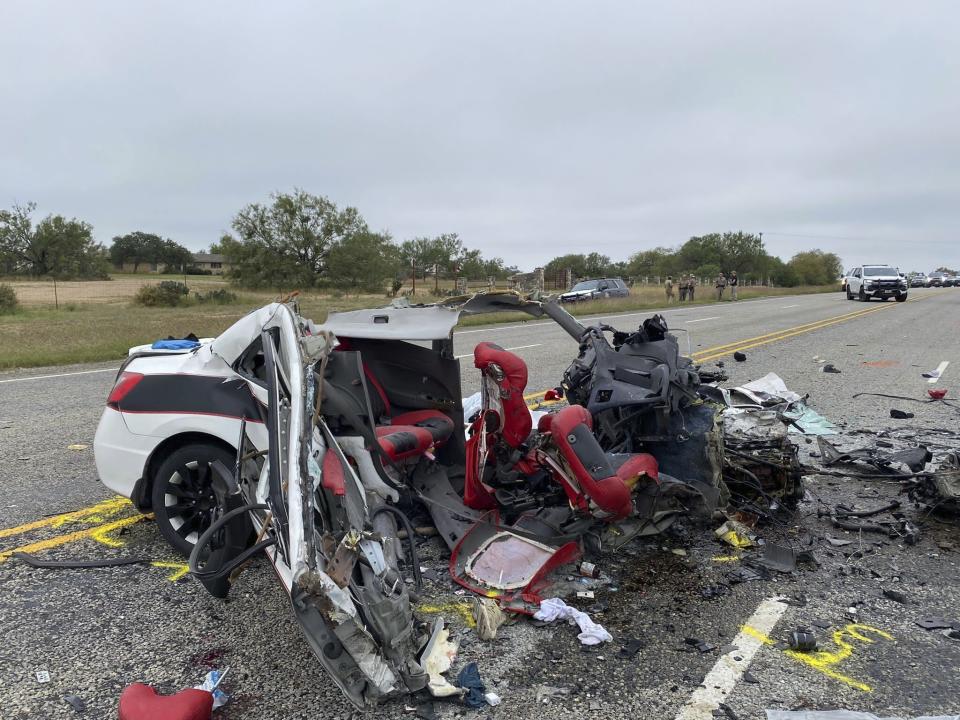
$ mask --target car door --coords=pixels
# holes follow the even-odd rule
[[[862,286],[862,268],[860,267],[855,269],[848,283],[851,293],[858,294]]]

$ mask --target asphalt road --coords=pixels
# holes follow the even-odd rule
[[[711,536],[716,523],[692,519],[664,537],[603,558],[601,565],[613,582],[598,588],[596,601],[607,608],[594,616],[615,636],[612,644],[584,651],[570,626],[540,627],[524,622],[502,628],[495,642],[482,643],[467,629],[460,597],[444,576],[445,555],[432,541],[423,544],[424,565],[438,569],[440,579],[429,582],[425,612],[443,612],[463,640],[459,663],[475,659],[489,688],[503,697],[502,706],[479,711],[437,703],[442,716],[562,718],[577,714],[614,718],[707,718],[720,700],[739,718],[761,718],[765,707],[850,708],[892,715],[960,713],[960,642],[916,626],[917,618],[939,615],[960,621],[960,526],[905,511],[922,525],[923,537],[916,546],[864,536],[848,548],[833,548],[823,537],[844,535],[816,516],[819,503],[873,505],[897,494],[896,484],[817,476],[808,479],[809,498],[791,525],[762,529],[767,540],[811,545],[822,565],[814,570],[731,586],[727,594],[707,600],[700,591],[723,583],[737,560]],[[115,717],[118,693],[129,682],[144,681],[170,692],[197,684],[209,666],[232,668],[225,685],[234,700],[217,714],[223,718],[352,717],[354,712],[327,680],[297,630],[283,593],[264,562],[245,572],[227,603],[213,599],[188,577],[149,521],[141,521],[98,483],[93,461],[91,444],[116,363],[0,374],[0,716],[4,718],[70,718],[77,714],[62,696],[77,695],[87,704],[83,717]],[[950,444],[921,428],[958,429],[958,414],[944,405],[850,396],[865,391],[923,397],[931,386],[920,373],[950,361],[938,386],[960,395],[960,289],[913,291],[907,304],[846,302],[839,293],[666,309],[667,322],[705,365],[723,360],[733,385],[774,371],[824,415],[846,428],[841,445],[866,445],[872,436],[853,432],[916,428],[919,440]],[[464,329],[455,336],[467,394],[479,387],[469,356],[475,343],[487,339],[516,350],[529,364],[529,393],[554,386],[576,350],[575,342],[549,322]],[[63,571],[30,569],[5,553],[19,547],[53,559],[137,555],[148,563],[108,569]],[[773,643],[814,620],[827,627],[814,627],[822,654],[793,656]],[[649,313],[603,318],[621,329],[632,329]],[[411,717],[399,700],[379,710],[376,717]],[[645,645],[635,656],[623,658],[617,652],[632,637]],[[763,637],[739,634],[744,624],[773,626]],[[683,639],[702,639],[718,647],[701,655]],[[891,406],[917,413],[913,420],[890,420]],[[835,364],[841,374],[821,373],[815,355]],[[883,597],[883,589],[904,592],[906,604]],[[728,354],[745,347],[747,362],[735,363]],[[37,682],[35,671],[48,670],[50,683]],[[814,447],[800,442],[806,460]]]

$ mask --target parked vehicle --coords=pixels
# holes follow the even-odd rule
[[[858,299],[862,301],[868,301],[872,298],[883,300],[893,297],[898,302],[903,302],[907,300],[908,292],[908,283],[905,277],[894,267],[882,265],[865,265],[856,267],[848,280],[846,295],[848,300]]]
[[[957,285],[957,279],[954,275],[945,274],[942,280],[942,287],[953,287]]]
[[[923,273],[915,273],[910,276],[909,281],[909,287],[926,287],[928,283],[928,277]]]
[[[629,297],[629,289],[623,280],[619,278],[604,278],[579,281],[570,291],[560,294],[560,301],[564,303],[571,302],[579,302],[601,298],[620,297]]]
[[[848,280],[854,271],[855,270],[852,268],[846,272],[841,279],[841,292],[846,292],[847,288]]]
[[[942,272],[936,271],[931,273],[928,277],[928,287],[941,287],[944,285],[944,281],[946,277],[946,274]]]

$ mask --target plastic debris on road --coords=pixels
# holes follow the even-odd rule
[[[534,615],[535,619],[545,622],[553,622],[557,620],[565,620],[570,624],[577,624],[581,631],[577,636],[583,645],[595,645],[613,640],[612,635],[601,626],[593,621],[588,614],[575,608],[568,606],[561,598],[549,598],[542,601],[539,609]]]
[[[229,671],[229,668],[223,671],[217,670],[211,670],[206,674],[202,683],[194,688],[200,690],[204,690],[212,694],[214,699],[213,708],[216,709],[226,704],[229,700],[229,696],[219,689],[219,685]]]

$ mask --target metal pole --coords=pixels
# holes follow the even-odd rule
[[[416,271],[415,260],[411,258],[411,264],[412,286],[412,292],[411,294],[415,296],[416,292]]]
[[[58,296],[56,279],[54,276],[53,280],[53,284],[55,299],[55,309],[57,310],[59,309]]]

